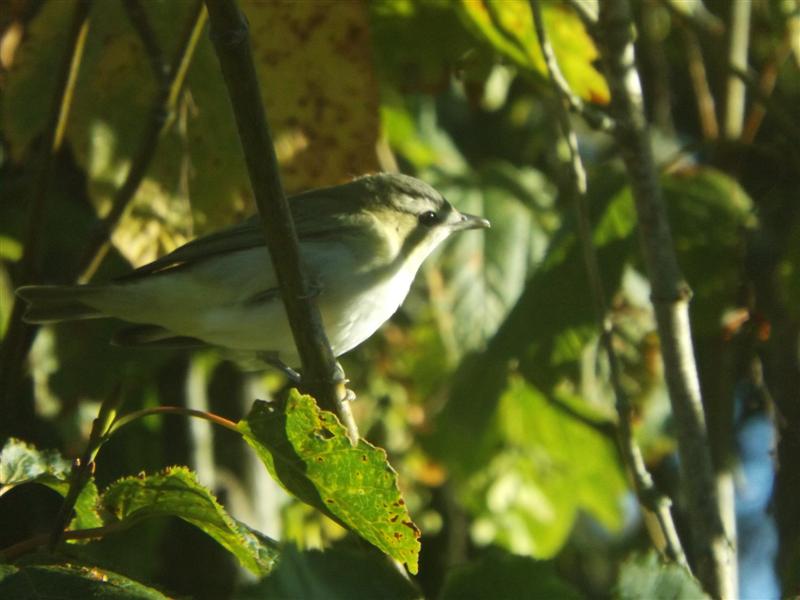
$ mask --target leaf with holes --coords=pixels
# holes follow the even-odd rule
[[[171,467],[160,473],[146,476],[123,478],[111,484],[104,493],[101,500],[105,508],[121,522],[132,522],[151,517],[168,516],[178,517],[202,530],[237,557],[240,563],[253,573],[264,575],[271,570],[277,558],[276,543],[232,518],[217,501],[210,491],[197,482],[196,474],[185,467]]]
[[[288,491],[362,537],[393,558],[406,564],[411,573],[417,573],[420,531],[411,520],[397,486],[397,475],[388,462],[385,451],[362,440],[352,446],[342,425],[332,413],[320,411],[312,397],[293,390],[284,406],[257,401],[246,418],[239,423],[238,427],[275,479]]]

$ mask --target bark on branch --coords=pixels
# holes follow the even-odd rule
[[[688,308],[691,292],[679,269],[652,152],[638,73],[635,66],[632,22],[628,0],[605,0],[600,3],[598,41],[612,97],[611,111],[616,123],[614,135],[629,175],[638,217],[640,239],[651,289],[667,384],[677,429],[683,488],[686,492],[697,574],[707,593],[716,598],[735,598],[737,594],[735,555],[732,540],[726,535],[719,509],[698,376],[691,335]]]
[[[346,398],[345,382],[327,339],[318,310],[309,292],[300,258],[298,238],[281,182],[279,168],[251,54],[247,25],[234,0],[206,0],[213,44],[219,60],[233,108],[255,199],[262,221],[266,242],[280,286],[285,307],[302,364],[303,383],[323,409],[335,412],[346,426],[352,440],[356,440],[358,435]]]

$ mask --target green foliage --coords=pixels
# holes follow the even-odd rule
[[[277,567],[265,578],[258,583],[243,589],[235,595],[238,600],[253,600],[265,598],[301,598],[305,600],[342,600],[378,598],[385,600],[413,600],[421,597],[420,592],[384,557],[372,552],[350,548],[341,544],[324,552],[314,550],[301,552],[291,545],[283,547]]]
[[[284,407],[256,401],[248,416],[239,425],[240,430],[273,476],[289,492],[353,531],[395,559],[406,564],[412,573],[416,573],[419,550],[419,531],[412,521],[397,487],[397,475],[387,461],[386,452],[361,439],[355,447],[350,442],[344,428],[333,414],[319,409],[312,398],[293,390]]]
[[[448,575],[438,600],[483,600],[489,598],[500,600],[515,600],[521,598],[550,598],[562,600],[576,600],[582,596],[576,590],[557,575],[551,563],[534,560],[528,557],[511,555],[492,549],[481,558],[469,564],[455,568]]]
[[[611,531],[619,530],[623,520],[621,498],[626,489],[626,481],[619,466],[613,439],[583,422],[569,417],[539,391],[518,378],[513,378],[502,396],[493,423],[487,428],[493,441],[503,446],[487,456],[485,466],[470,476],[462,485],[465,504],[475,519],[472,527],[473,539],[482,544],[493,542],[517,553],[542,558],[552,557],[562,548],[580,512],[586,511]]]
[[[17,439],[12,438],[7,440],[0,454],[0,496],[20,485],[34,483],[44,485],[63,496],[67,495],[71,474],[71,464],[56,451],[52,450],[41,451]],[[75,516],[70,525],[70,529],[83,529],[101,526],[102,521],[97,512],[98,491],[94,482],[90,481],[82,489],[75,503]]]
[[[623,562],[629,548],[647,544],[625,500],[631,498],[613,439],[615,410],[574,215],[565,198],[564,153],[527,0],[383,0],[372,2],[239,2],[249,21],[254,56],[285,184],[291,192],[398,165],[432,184],[461,210],[490,218],[492,230],[455,237],[425,267],[400,313],[368,343],[343,359],[359,401],[353,405],[364,439],[353,448],[338,422],[302,395],[254,405],[238,427],[272,476],[302,503],[266,508],[264,473],[238,437],[151,416],[110,439],[77,502],[70,531],[100,527],[104,540],[58,547],[59,565],[43,564],[39,554],[0,567],[0,597],[164,597],[115,573],[154,583],[173,597],[209,595],[202,582],[212,580],[243,598],[567,598],[605,596],[628,598],[703,598],[692,576],[650,554]],[[763,160],[752,162],[737,144],[723,146],[698,130],[679,21],[666,7],[637,6],[637,65],[647,65],[643,88],[655,116],[663,93],[675,110],[661,135],[670,149],[683,148],[660,179],[682,268],[693,291],[692,325],[705,398],[723,406],[730,395],[716,392],[751,376],[738,370],[752,345],[763,363],[765,381],[775,398],[793,385],[800,300],[800,241],[796,195],[797,152],[771,111],[797,105],[797,73],[781,68],[763,127],[748,150]],[[64,146],[51,176],[45,221],[36,232],[44,247],[39,282],[62,282],[72,277],[92,223],[106,210],[137,155],[160,88],[147,49],[119,1],[95,2]],[[113,239],[115,249],[99,274],[103,279],[141,263],[200,233],[223,226],[253,211],[243,157],[218,63],[205,30],[192,54],[185,84],[169,114],[145,177]],[[624,386],[634,405],[634,427],[648,465],[659,465],[668,482],[674,433],[630,190],[606,135],[586,131],[573,115],[588,174],[592,231]],[[27,365],[34,384],[11,400],[36,403],[20,429],[74,454],[82,449],[99,401],[118,393],[131,411],[164,403],[197,406],[198,381],[185,385],[186,358],[173,351],[159,353],[107,347],[113,323],[81,322],[41,328]],[[0,336],[21,275],[31,183],[36,178],[43,134],[75,0],[29,4],[21,0],[0,16]],[[0,531],[10,545],[47,531],[53,517],[34,504],[18,531],[13,504],[36,483],[66,495],[73,469],[61,455],[11,438],[0,453]],[[567,2],[542,0],[545,24],[566,79],[579,97],[601,105],[610,99],[594,44]],[[258,381],[226,364],[210,368],[206,392],[214,409],[236,421],[255,396],[280,398],[278,376]],[[166,62],[174,56],[195,4],[192,0],[141,1]],[[760,8],[750,33],[753,65],[773,64],[795,22],[789,13]],[[226,550],[197,556],[182,584],[170,548],[182,547],[193,527],[205,532]],[[797,497],[791,445],[782,457],[781,512]],[[731,316],[757,326],[757,339],[729,342]],[[225,551],[262,580],[245,587]],[[187,468],[164,465],[189,462],[213,482],[214,495]],[[391,558],[421,572],[412,585],[390,563]],[[729,75],[710,59],[705,63],[711,83]],[[791,548],[793,515],[780,527],[781,542]],[[721,22],[708,11],[691,9],[690,16],[715,26]],[[230,516],[235,515],[283,540],[281,546]],[[780,406],[790,427],[798,422],[790,401]],[[359,536],[330,543],[344,532],[329,517]],[[793,590],[794,565],[786,564],[786,589]],[[155,474],[117,479],[121,474],[146,470]],[[704,52],[712,38],[697,30]],[[9,24],[20,27],[19,47]]]
[[[237,557],[241,564],[254,573],[262,575],[270,571],[277,557],[275,543],[230,517],[207,489],[199,484],[194,473],[185,467],[172,467],[161,473],[145,476],[124,478],[113,483],[103,494],[101,500],[103,507],[115,517],[115,522],[123,526],[127,523],[132,524],[142,519],[161,516],[176,516],[201,529]]]
[[[54,565],[33,565],[20,567],[5,564],[0,566],[0,596],[7,598],[30,598],[45,599],[68,598],[91,598],[99,600],[117,600],[130,599],[153,600],[164,600],[168,597],[154,589],[141,584],[116,573],[94,567],[68,564]]]
[[[481,41],[489,43],[497,51],[524,70],[541,75],[546,75],[546,69],[534,28],[530,6],[528,0],[461,0],[458,5],[463,19]],[[584,29],[579,19],[561,3],[552,1],[544,4],[543,15],[545,24],[560,67],[574,92],[586,99],[601,103],[608,103],[609,93],[604,79],[595,69],[592,63],[598,56],[591,39]]]
[[[677,565],[663,562],[654,551],[650,553],[630,559],[623,564],[616,590],[616,597],[622,600],[637,600],[643,598],[655,600],[669,600],[677,598],[684,600],[702,600],[709,597],[703,592],[698,581],[684,568]]]
[[[428,178],[462,211],[485,216],[491,221],[493,227],[479,236],[461,236],[448,245],[437,262],[431,265],[431,269],[440,268],[444,284],[441,293],[432,295],[441,333],[457,359],[470,350],[481,348],[492,337],[522,293],[526,279],[534,263],[542,258],[547,240],[558,219],[552,205],[553,191],[543,175],[535,169],[515,167],[508,163],[500,162],[487,165],[478,170],[465,168],[457,174],[449,175],[433,170]]]
[[[250,29],[255,59],[287,189],[295,191],[343,181],[351,174],[377,170],[374,148],[378,135],[377,89],[369,53],[367,8],[360,3],[342,3],[335,12],[317,3],[284,4],[243,2]],[[171,119],[171,126],[159,142],[150,168],[124,220],[114,232],[115,245],[129,260],[140,265],[186,241],[193,231],[203,232],[239,219],[253,207],[237,132],[219,66],[207,35],[202,35],[187,75],[186,90],[170,113],[157,117]],[[105,213],[141,147],[142,134],[151,119],[159,85],[142,41],[126,17],[121,2],[101,2],[92,8],[91,27],[79,73],[66,136],[88,176],[91,199],[98,213]],[[22,159],[45,124],[55,79],[51,76],[62,52],[74,2],[46,2],[26,31],[27,42],[21,46],[0,98],[0,123],[14,160]],[[166,62],[173,60],[183,28],[189,25],[194,3],[187,0],[143,3]],[[284,81],[279,93],[267,82]],[[358,110],[351,102],[358,97]],[[275,26],[291,22],[291,27]]]

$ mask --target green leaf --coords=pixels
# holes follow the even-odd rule
[[[529,278],[521,295],[483,351],[467,356],[455,375],[449,402],[437,416],[438,427],[426,441],[426,447],[438,457],[442,458],[454,472],[464,475],[481,468],[497,443],[492,432],[487,431],[486,424],[492,421],[500,398],[506,388],[510,364],[516,364],[521,373],[544,394],[554,395],[556,387],[578,376],[581,350],[597,336],[597,321],[580,246],[572,229],[572,223],[568,223],[549,248],[544,258]],[[601,274],[608,295],[619,287],[625,267],[631,260],[636,247],[632,240],[635,215],[630,194],[618,192],[619,186],[607,184],[612,194],[591,199],[599,214],[594,234]]]
[[[420,592],[383,556],[374,552],[367,552],[363,549],[347,548],[340,544],[323,552],[314,550],[302,552],[292,545],[283,547],[278,565],[268,576],[259,582],[240,591],[235,597],[239,600],[271,598],[301,598],[305,600],[349,600],[359,598],[389,600],[411,600],[422,597]]]
[[[551,563],[534,560],[528,557],[510,555],[493,549],[479,560],[452,569],[447,575],[439,600],[514,600],[522,598],[549,598],[561,600],[580,599],[581,595],[571,586],[559,577]]]
[[[379,170],[375,148],[379,135],[378,91],[372,63],[367,5],[360,3],[247,3],[242,5],[249,23],[254,58],[286,188],[291,192],[340,182],[356,174]],[[141,264],[175,247],[193,235],[236,221],[254,209],[230,101],[210,39],[202,34],[188,72],[185,91],[174,110],[172,127],[160,138],[149,170],[112,239],[130,262]],[[159,87],[140,38],[127,17],[121,2],[100,2],[94,6],[66,134],[78,162],[88,174],[92,202],[99,213],[106,212],[139,149]],[[0,125],[14,160],[21,161],[45,125],[55,83],[53,72],[60,62],[75,1],[45,3],[28,26],[0,95]],[[143,6],[167,61],[171,61],[193,10],[193,1],[143,2]]]
[[[254,573],[264,575],[271,570],[277,557],[276,543],[229,516],[209,490],[198,483],[195,473],[185,467],[172,467],[160,473],[147,476],[123,478],[111,484],[103,494],[101,499],[104,506],[119,522],[132,522],[151,517],[172,516],[180,518],[202,530],[233,554],[242,565]]]
[[[71,469],[70,463],[54,450],[46,450],[40,451],[33,446],[14,438],[10,438],[5,444],[0,452],[0,495],[19,485],[36,482],[40,483],[61,484],[67,484]]]
[[[478,39],[491,45],[494,49],[526,71],[546,76],[546,69],[534,28],[530,6],[528,0],[461,0],[459,7],[463,20]],[[582,98],[604,104],[609,101],[609,93],[604,77],[594,68],[593,63],[598,57],[597,51],[578,17],[562,4],[561,2],[544,2],[543,11],[544,24],[561,69],[574,92]]]
[[[492,222],[491,229],[475,234],[469,233],[459,236],[446,246],[440,259],[431,264],[430,269],[440,269],[444,280],[442,290],[431,293],[436,308],[440,331],[456,356],[480,347],[494,334],[523,291],[530,267],[541,259],[551,233],[558,221],[553,206],[554,191],[542,174],[535,169],[515,167],[509,163],[500,162],[487,165],[479,170],[468,170],[461,176],[448,176],[434,171],[425,175],[459,210],[484,216]]]
[[[642,598],[647,598],[653,600],[670,600],[678,598],[682,600],[701,600],[709,598],[703,591],[699,583],[685,568],[673,563],[664,563],[654,551],[631,559],[623,563],[614,595],[621,600],[638,600]]]
[[[41,599],[86,598],[116,600],[127,599],[164,600],[168,597],[158,591],[116,573],[98,568],[67,564],[61,565],[38,565],[18,567],[11,565],[0,565],[0,596],[4,598],[32,598]]]
[[[67,496],[71,473],[71,464],[55,450],[38,450],[33,446],[11,437],[6,443],[0,453],[0,496],[17,486],[30,483],[36,483],[47,486],[62,496]],[[98,492],[94,480],[90,479],[83,487],[74,507],[75,515],[68,529],[82,529],[102,526],[102,520],[97,512],[98,502]]]
[[[397,475],[388,462],[385,451],[362,440],[352,447],[343,427],[333,413],[319,410],[313,398],[293,390],[284,406],[259,401],[255,403],[247,417],[238,424],[240,430],[276,480],[293,495],[316,508],[362,537],[390,556],[405,564],[412,573],[416,573],[419,550],[419,531],[411,519],[397,485]]]
[[[622,496],[627,488],[613,440],[585,423],[565,414],[535,388],[515,376],[501,398],[495,421],[488,427],[502,446],[494,452],[485,468],[474,473],[461,486],[466,504],[475,518],[472,537],[479,543],[496,543],[516,553],[548,558],[556,554],[564,544],[580,511],[585,511],[610,530],[618,530],[622,524]]]

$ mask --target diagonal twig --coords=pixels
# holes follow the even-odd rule
[[[561,100],[567,100],[562,88],[566,83],[563,77],[545,29],[539,0],[530,0],[537,35],[553,88],[557,95],[557,114],[562,132],[570,150],[570,191],[576,207],[581,245],[601,333],[601,342],[610,366],[610,379],[614,393],[619,420],[616,429],[616,435],[623,459],[632,478],[640,504],[655,515],[664,540],[666,553],[669,558],[684,566],[688,565],[670,510],[670,500],[658,491],[645,464],[639,447],[635,439],[632,426],[632,406],[621,384],[618,360],[613,347],[613,331],[611,321],[608,317],[608,305],[602,281],[597,255],[594,247],[586,202],[587,180],[585,170],[578,150],[577,139]]]
[[[300,258],[298,237],[281,182],[278,163],[263,103],[251,52],[247,25],[234,0],[206,0],[211,28],[211,37],[229,93],[256,203],[260,214],[266,243],[281,290],[283,301],[303,368],[303,382],[322,408],[338,415],[346,427],[352,443],[357,443],[358,433],[347,399],[346,382],[327,339],[318,310],[310,293]]]
[[[109,240],[112,232],[122,217],[144,178],[155,154],[155,150],[161,137],[168,131],[173,122],[175,109],[183,87],[190,62],[206,21],[206,14],[201,0],[197,0],[181,36],[175,55],[167,70],[167,75],[158,79],[159,86],[157,95],[151,107],[146,127],[139,144],[139,149],[132,162],[124,182],[116,193],[110,211],[95,225],[78,265],[78,282],[84,283],[91,279],[107,253],[110,246]]]
[[[664,204],[644,110],[641,85],[636,67],[630,4],[625,0],[606,0],[600,3],[598,38],[600,52],[612,96],[611,109],[617,124],[615,137],[629,176],[637,214],[639,234],[646,269],[651,285],[651,295],[661,346],[665,377],[676,425],[683,488],[686,492],[687,506],[692,531],[695,562],[698,578],[707,592],[714,598],[734,598],[738,595],[734,545],[725,528],[718,501],[715,476],[712,464],[696,361],[692,341],[688,308],[691,292],[680,271]]]

